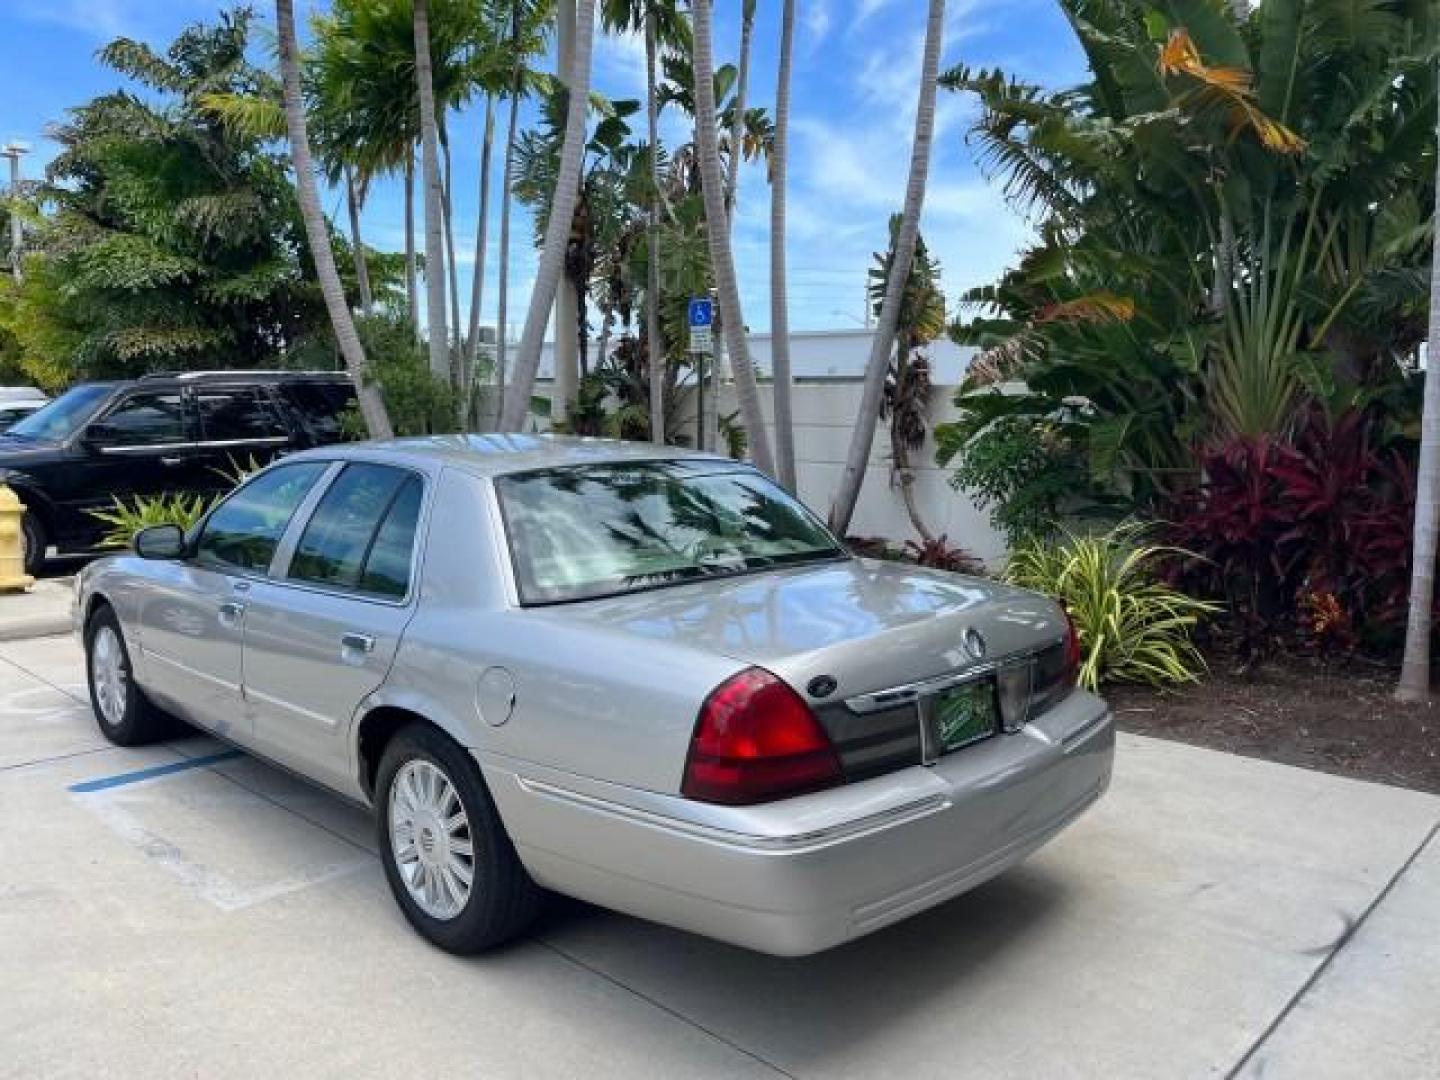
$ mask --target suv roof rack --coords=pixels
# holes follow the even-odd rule
[[[309,369],[302,370],[262,369],[209,370],[174,372],[158,372],[148,373],[139,377],[140,381],[161,380],[195,381],[216,378],[229,379],[263,377],[270,378],[293,377],[316,377],[349,379],[349,373],[342,370]]]

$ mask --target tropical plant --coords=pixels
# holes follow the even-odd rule
[[[244,8],[186,28],[163,53],[120,37],[99,51],[102,63],[140,86],[106,94],[74,109],[50,131],[60,148],[36,194],[51,213],[35,222],[31,255],[8,321],[27,361],[48,385],[83,377],[127,376],[158,369],[273,366],[277,356],[305,337],[328,332],[320,295],[311,280],[300,213],[286,176],[287,160],[267,147],[266,140],[214,122],[204,100],[214,93],[280,96],[274,78],[246,60],[252,17]]]
[[[1419,701],[1430,696],[1430,660],[1437,540],[1440,536],[1440,374],[1430,362],[1426,366],[1417,484],[1418,493],[1413,526],[1413,553],[1402,670],[1396,697],[1405,701]],[[1430,280],[1428,342],[1440,342],[1440,229],[1435,223],[1440,221],[1440,154],[1436,154],[1436,201],[1432,218],[1432,256]]]
[[[160,525],[173,524],[188,532],[209,510],[215,500],[197,494],[166,494],[149,497],[137,496],[128,502],[115,497],[109,509],[88,511],[89,515],[108,527],[99,546],[106,548],[124,548],[131,544],[136,533],[145,528]]]
[[[450,356],[445,289],[446,253],[444,243],[446,232],[442,208],[446,197],[441,186],[436,100],[432,70],[428,0],[412,0],[412,20],[422,165],[423,214],[425,223],[426,299],[428,342],[431,372],[437,376],[448,376],[450,372]]]
[[[894,351],[884,385],[879,419],[888,420],[893,469],[911,524],[922,540],[929,541],[934,536],[920,514],[914,491],[915,474],[911,462],[911,455],[921,449],[927,436],[931,385],[929,359],[921,350],[946,332],[945,301],[940,286],[940,266],[929,254],[922,239],[917,233],[911,268],[901,294],[894,338]],[[875,254],[875,266],[870,269],[870,298],[877,312],[884,302],[901,224],[899,214],[890,219],[891,246],[888,252]]]
[[[733,365],[736,393],[747,432],[750,454],[757,467],[770,474],[775,472],[769,437],[764,421],[753,364],[749,353],[731,243],[722,165],[716,127],[717,120],[712,43],[712,0],[693,0],[692,5],[696,154],[704,204],[707,236],[720,308],[722,334]],[[738,171],[742,148],[732,147],[733,167]],[[744,110],[737,102],[737,113]]]
[[[1014,549],[1004,572],[1007,582],[1052,596],[1061,602],[1075,625],[1082,653],[1079,682],[1092,691],[1107,682],[1133,682],[1164,686],[1198,681],[1206,663],[1190,637],[1201,618],[1218,610],[1218,605],[1189,596],[1162,582],[1159,563],[1175,554],[1171,549],[1145,542],[1150,530],[1138,523],[1124,523],[1096,536],[1065,533],[1057,541],[1031,540]]]
[[[903,210],[893,245],[893,255],[867,367],[859,410],[851,437],[844,469],[829,516],[831,530],[843,534],[848,528],[863,484],[880,410],[905,287],[908,282],[919,233],[919,221],[925,194],[935,122],[935,103],[939,61],[944,33],[945,0],[929,0],[928,14],[912,152]]]
[[[358,405],[368,433],[375,438],[389,438],[393,433],[383,400],[372,386],[365,382],[365,357],[350,308],[344,295],[331,251],[329,229],[320,205],[309,145],[302,92],[298,48],[296,41],[292,0],[276,0],[277,29],[286,118],[294,163],[297,193],[306,234],[335,336],[349,372],[356,385]]]
[[[1185,587],[1225,598],[1240,650],[1250,656],[1265,654],[1292,630],[1310,628],[1302,637],[1316,637],[1313,614],[1318,602],[1332,610],[1323,636],[1330,642],[1380,648],[1393,643],[1404,618],[1410,554],[1408,543],[1415,499],[1413,459],[1405,439],[1387,433],[1375,410],[1348,409],[1333,418],[1317,406],[1306,410],[1292,440],[1238,437],[1204,455],[1201,463],[1207,483],[1183,494],[1171,509],[1167,535],[1192,554],[1178,561],[1173,577]]]
[[[554,195],[524,329],[517,352],[514,382],[508,387],[499,422],[501,431],[519,431],[528,411],[538,368],[542,339],[563,270],[579,192],[579,184],[586,143],[585,132],[595,20],[595,0],[576,0],[576,14],[573,67],[567,74],[566,120],[558,163]]]
[[[430,369],[428,351],[422,343],[416,341],[409,320],[392,311],[378,311],[359,320],[358,328],[367,356],[366,383],[377,390],[385,404],[396,436],[407,436],[450,433],[459,430],[462,420],[457,403],[459,395],[448,374],[437,375]]]
[[[1002,281],[965,297],[979,316],[954,328],[956,340],[983,349],[959,400],[971,436],[1000,415],[1050,416],[1065,402],[1083,401],[1076,446],[1088,459],[1093,482],[1138,505],[1198,479],[1190,447],[1197,441],[1286,434],[1305,399],[1395,381],[1423,335],[1423,272],[1433,181],[1437,16],[1433,5],[1397,0],[1370,0],[1359,7],[1334,0],[1236,5],[1109,0],[1060,0],[1091,65],[1090,81],[1055,92],[1001,74],[956,67],[941,82],[975,97],[981,110],[969,133],[983,165],[1037,224],[1040,241]],[[1000,396],[975,392],[1006,381],[1026,387]]]
[[[776,92],[774,145],[771,161],[771,349],[778,476],[783,486],[794,492],[797,486],[792,404],[793,378],[789,347],[789,318],[786,252],[788,160],[788,139],[795,10],[795,0],[782,0],[781,31]]]

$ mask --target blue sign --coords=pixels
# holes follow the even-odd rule
[[[710,328],[713,324],[713,301],[709,299],[693,298],[688,303],[688,324],[690,328]]]

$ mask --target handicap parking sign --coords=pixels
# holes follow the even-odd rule
[[[713,327],[713,300],[706,298],[691,298],[688,305],[688,324],[691,329]]]

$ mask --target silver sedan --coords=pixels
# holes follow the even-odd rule
[[[76,624],[86,646],[90,691],[100,730],[122,746],[161,737],[176,717],[375,809],[383,865],[397,902],[420,934],[451,952],[477,952],[523,932],[547,889],[765,952],[795,956],[828,948],[929,908],[998,874],[1051,838],[1106,790],[1115,736],[1105,703],[1075,686],[1078,644],[1064,612],[1051,600],[996,583],[852,557],[806,508],[751,467],[722,458],[640,444],[524,436],[458,436],[334,447],[290,456],[250,478],[188,535],[166,525],[140,532],[133,552],[89,565],[78,582]]]

